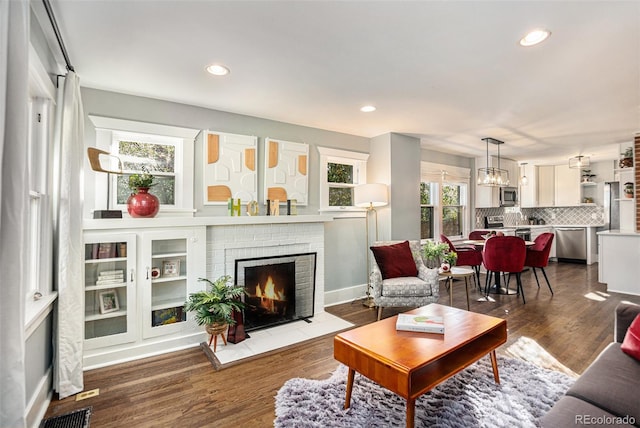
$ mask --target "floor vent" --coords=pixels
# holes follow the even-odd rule
[[[89,428],[89,423],[92,407],[89,407],[81,409],[65,414],[45,419],[40,423],[40,428]]]

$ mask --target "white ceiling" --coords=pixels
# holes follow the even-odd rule
[[[505,141],[500,154],[521,161],[548,163],[563,161],[577,154],[593,155],[592,161],[617,158],[617,144],[630,142],[640,129],[640,1],[497,1],[469,1],[230,1],[136,0],[122,1],[52,0],[54,11],[73,64],[84,86],[151,97],[368,137],[394,132],[420,137],[423,147],[466,156],[485,156],[485,146],[481,139],[488,136]],[[516,44],[526,31],[539,27],[550,29],[553,35],[541,45],[524,49]],[[206,64],[221,62],[232,70],[228,77],[214,77],[205,72]],[[358,110],[363,104],[377,105],[377,111],[366,114]]]

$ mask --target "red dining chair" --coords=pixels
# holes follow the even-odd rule
[[[487,230],[473,230],[475,231],[471,231],[469,235],[469,240],[483,240],[485,239],[484,236],[485,235],[490,232]]]
[[[488,297],[490,280],[492,275],[499,275],[501,272],[506,273],[515,274],[516,278],[518,294],[522,294],[523,303],[526,303],[521,278],[521,273],[524,267],[526,255],[526,250],[525,241],[519,237],[513,236],[496,236],[486,240],[483,253],[483,262],[487,272],[487,281],[485,287],[485,293]]]
[[[446,243],[449,247],[450,251],[455,251],[457,255],[456,265],[461,266],[471,266],[475,273],[474,280],[480,289],[480,268],[483,262],[481,250],[472,245],[454,246],[452,242],[444,235],[440,234],[441,242]]]
[[[535,244],[527,248],[524,266],[531,267],[533,271],[539,289],[540,286],[536,271],[538,267],[542,272],[552,295],[554,294],[544,268],[548,265],[548,261],[551,248],[554,237],[554,233],[542,233],[534,240]]]

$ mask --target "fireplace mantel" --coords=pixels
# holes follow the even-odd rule
[[[156,228],[170,227],[193,226],[228,226],[251,225],[280,224],[311,223],[321,223],[333,221],[333,216],[326,215],[266,216],[214,216],[192,217],[166,217],[144,218],[100,219],[84,219],[83,224],[84,230],[121,229]]]

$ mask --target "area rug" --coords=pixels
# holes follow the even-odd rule
[[[508,357],[498,357],[501,384],[494,383],[490,360],[487,356],[433,389],[416,400],[415,427],[537,427],[539,419],[543,416],[574,382],[573,378],[561,372],[545,369],[528,362]],[[341,364],[328,380],[313,380],[297,378],[288,380],[276,395],[274,426],[278,428],[301,427],[404,427],[406,422],[406,400],[383,388],[361,375],[356,373],[350,408],[343,410],[346,390],[347,367]]]

